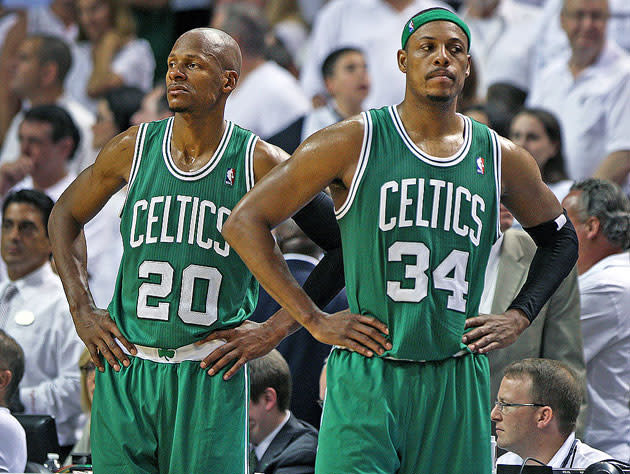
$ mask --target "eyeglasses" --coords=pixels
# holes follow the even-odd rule
[[[504,409],[507,407],[543,407],[548,405],[546,405],[535,403],[508,403],[502,402],[497,400],[496,402],[495,400],[495,406],[500,413],[504,413]]]

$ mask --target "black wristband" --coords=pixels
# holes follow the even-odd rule
[[[572,269],[577,260],[578,241],[572,222],[566,217],[566,210],[562,215],[555,219],[531,228],[524,229],[532,238],[538,246],[530,266],[526,282],[508,309],[518,309],[524,312],[531,323],[533,321],[549,298],[555,291]]]

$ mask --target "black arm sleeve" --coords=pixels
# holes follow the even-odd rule
[[[310,274],[303,286],[304,290],[319,308],[325,307],[345,285],[340,231],[335,218],[333,201],[326,193],[320,192],[312,201],[294,215],[293,219],[306,235],[325,251],[325,255]]]
[[[534,320],[546,302],[573,268],[577,260],[578,242],[574,227],[564,211],[562,215],[557,218],[534,227],[524,229],[532,238],[538,247],[530,266],[526,282],[508,309],[519,309],[523,311],[530,322]]]

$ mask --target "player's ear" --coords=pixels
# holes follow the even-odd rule
[[[407,51],[403,49],[399,49],[397,53],[397,60],[398,66],[401,72],[406,73],[407,71]]]
[[[224,71],[223,80],[223,92],[228,93],[233,91],[236,87],[238,80],[238,73],[233,70]]]
[[[467,55],[467,65],[465,73],[465,77],[468,78],[471,72],[471,55]]]

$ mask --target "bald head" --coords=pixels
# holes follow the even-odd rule
[[[224,70],[231,70],[236,71],[240,76],[241,64],[241,52],[238,44],[232,37],[223,31],[212,28],[195,28],[181,35],[175,43],[173,49],[185,45],[190,48],[199,50],[204,55],[215,58]]]

